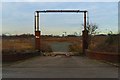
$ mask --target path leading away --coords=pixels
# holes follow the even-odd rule
[[[69,45],[73,44],[69,42],[53,42],[48,44],[51,46],[53,52],[69,52]]]
[[[63,56],[58,55],[60,56],[56,56],[52,57],[50,56],[44,57],[46,56],[40,56],[36,57],[23,61],[14,63],[14,64],[4,67],[3,68],[3,78],[118,78],[118,68],[114,66],[104,63],[94,60],[88,59],[87,57],[73,56],[69,57]]]

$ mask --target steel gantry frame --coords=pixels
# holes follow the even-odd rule
[[[41,31],[39,29],[39,13],[64,13],[62,12],[67,13],[84,13],[84,30],[82,32],[82,38],[83,36],[82,40],[83,42],[82,41],[83,47],[82,45],[83,49],[83,53],[85,54],[85,51],[88,47],[88,29],[87,31],[86,26],[87,20],[86,22],[87,18],[87,15],[88,11],[84,10],[80,11],[82,10],[44,10],[42,11],[35,11],[35,46],[36,50],[39,50],[39,52],[41,48],[40,45],[40,39]]]

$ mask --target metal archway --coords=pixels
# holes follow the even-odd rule
[[[84,33],[82,34],[83,40],[82,38],[83,43],[82,41],[83,47],[83,52],[85,55],[85,50],[88,49],[88,30],[86,28],[86,24],[87,20],[86,22],[87,18],[87,12],[89,11],[83,10],[85,11],[77,10],[45,10],[43,11],[35,11],[35,25],[34,23],[35,27],[35,46],[36,50],[39,50],[40,52],[40,37],[41,33],[39,29],[39,13],[55,13],[53,12],[58,13],[64,13],[62,12],[67,13],[72,13],[70,12],[74,13],[72,12],[77,13],[84,13],[84,30],[82,32]]]

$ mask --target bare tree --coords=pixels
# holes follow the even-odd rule
[[[94,35],[98,32],[96,30],[98,29],[98,25],[96,24],[90,23],[92,24],[87,24],[86,28],[87,28],[89,36],[90,35]],[[83,23],[82,26],[84,26]]]
[[[88,43],[90,45],[92,45],[90,44],[94,45],[94,40],[93,42],[94,35],[98,32],[96,30],[98,29],[98,25],[94,24],[90,23],[92,24],[87,25],[87,27],[86,27],[88,31],[89,36],[88,40],[89,38]],[[90,47],[91,46],[89,46],[89,47]]]
[[[86,25],[88,26],[86,27],[88,31],[89,35],[94,35],[98,32],[96,30],[98,29],[98,25],[94,24],[88,24],[90,25]]]

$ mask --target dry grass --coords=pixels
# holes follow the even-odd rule
[[[2,49],[3,53],[7,53],[14,52],[12,53],[17,52],[30,51],[34,50],[34,45],[31,40],[32,39],[28,39],[22,38],[23,39],[19,38],[15,38],[11,39],[13,38],[8,39],[4,39],[3,37],[2,42]]]
[[[97,45],[101,45],[100,44],[104,43],[107,38],[106,36],[94,36],[91,41],[89,47],[90,50],[94,49],[99,46]]]
[[[68,47],[70,48],[69,51],[72,52],[77,52],[81,53],[82,51],[82,44],[78,43],[74,43]]]
[[[3,54],[7,53],[8,54],[20,53],[21,51],[21,53],[27,51],[31,52],[34,51],[35,51],[35,42],[34,38],[21,38],[15,37],[17,38],[13,37],[15,38],[12,37],[10,38],[3,38],[2,41],[1,46],[2,44],[2,52]],[[45,52],[51,52],[52,51],[50,47],[47,43],[46,41],[42,40],[41,41],[41,50]]]
[[[107,36],[102,36],[100,37],[95,37],[93,40],[91,46],[90,44],[90,49],[94,51],[105,52],[111,52],[118,53],[118,38],[115,36],[113,36],[113,39],[111,43],[111,39]]]
[[[3,53],[5,52],[10,53],[19,52],[23,52],[27,50],[28,51],[34,51],[35,49],[34,41],[34,37],[30,38],[14,38],[10,37],[12,38],[3,38],[2,41],[2,49]],[[70,42],[74,44],[72,45],[70,45],[70,52],[77,52],[81,53],[82,51],[82,37],[69,37],[65,38],[67,37],[62,38],[52,37],[42,37],[41,40],[41,50],[44,52],[51,52],[52,50],[49,44],[50,43],[55,41],[60,42]],[[90,50],[97,51],[103,51],[110,52],[114,52],[116,51],[118,47],[117,43],[114,43],[110,45],[105,45],[105,42],[107,38],[106,36],[96,36],[92,39],[91,44],[89,47]]]
[[[60,37],[62,38],[58,37],[60,38],[53,37],[50,37],[46,38],[42,38],[43,42],[47,41],[46,42],[46,43],[57,42],[69,42],[73,44],[69,46],[69,52],[76,52],[81,53],[82,51],[82,38],[80,37]]]
[[[45,41],[41,40],[41,51],[44,52],[52,52],[52,50],[50,46],[47,41]]]
[[[59,42],[81,42],[81,39],[83,38],[79,37],[57,37],[59,38],[55,37],[42,37],[42,40],[44,40],[48,42],[52,42],[56,41]]]

